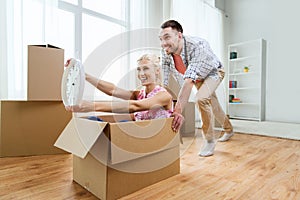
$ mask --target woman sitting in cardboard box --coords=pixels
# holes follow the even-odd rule
[[[132,113],[133,120],[144,120],[170,117],[172,115],[173,107],[172,96],[167,91],[167,90],[160,85],[161,81],[160,60],[158,56],[151,54],[145,54],[137,60],[138,67],[137,68],[137,76],[141,83],[144,87],[140,90],[131,91],[120,88],[109,82],[103,80],[99,80],[89,74],[85,74],[85,79],[91,84],[101,91],[109,95],[126,100],[127,101],[109,102],[95,102],[83,101],[78,105],[70,106],[66,106],[66,111],[79,112],[86,112],[99,111],[103,112],[126,113]],[[66,67],[69,65],[70,60],[67,60]]]

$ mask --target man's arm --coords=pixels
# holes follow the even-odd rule
[[[179,93],[178,99],[173,113],[174,117],[174,119],[172,123],[172,126],[173,130],[178,131],[182,125],[184,121],[184,116],[183,118],[182,113],[187,103],[192,90],[194,84],[192,79],[188,78],[184,80],[184,83]]]

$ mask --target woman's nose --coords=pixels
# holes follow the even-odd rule
[[[144,75],[144,71],[142,70],[141,70],[137,73],[140,75]]]

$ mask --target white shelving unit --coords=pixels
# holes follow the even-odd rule
[[[250,41],[240,43],[232,44],[228,46],[229,57],[228,64],[228,82],[235,81],[234,88],[229,82],[228,85],[228,96],[227,111],[230,118],[237,119],[253,120],[258,121],[263,121],[265,118],[265,80],[266,58],[266,41],[262,39]],[[235,99],[232,101],[236,101],[241,100],[238,102],[230,102],[230,95],[233,95]],[[230,57],[231,52],[236,52],[236,57]],[[248,72],[243,71],[245,67],[248,67]]]

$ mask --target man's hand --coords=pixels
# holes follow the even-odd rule
[[[172,128],[174,131],[178,131],[181,127],[184,121],[184,117],[181,114],[183,111],[191,93],[192,87],[193,89],[194,84],[193,80],[189,78],[184,79],[184,83],[180,91],[179,92],[177,102],[175,105],[174,111],[173,114],[174,118],[172,124]]]
[[[174,117],[174,118],[172,122],[172,127],[173,131],[177,132],[178,131],[179,131],[184,121],[184,118],[182,114],[175,112],[174,111],[172,116]]]

